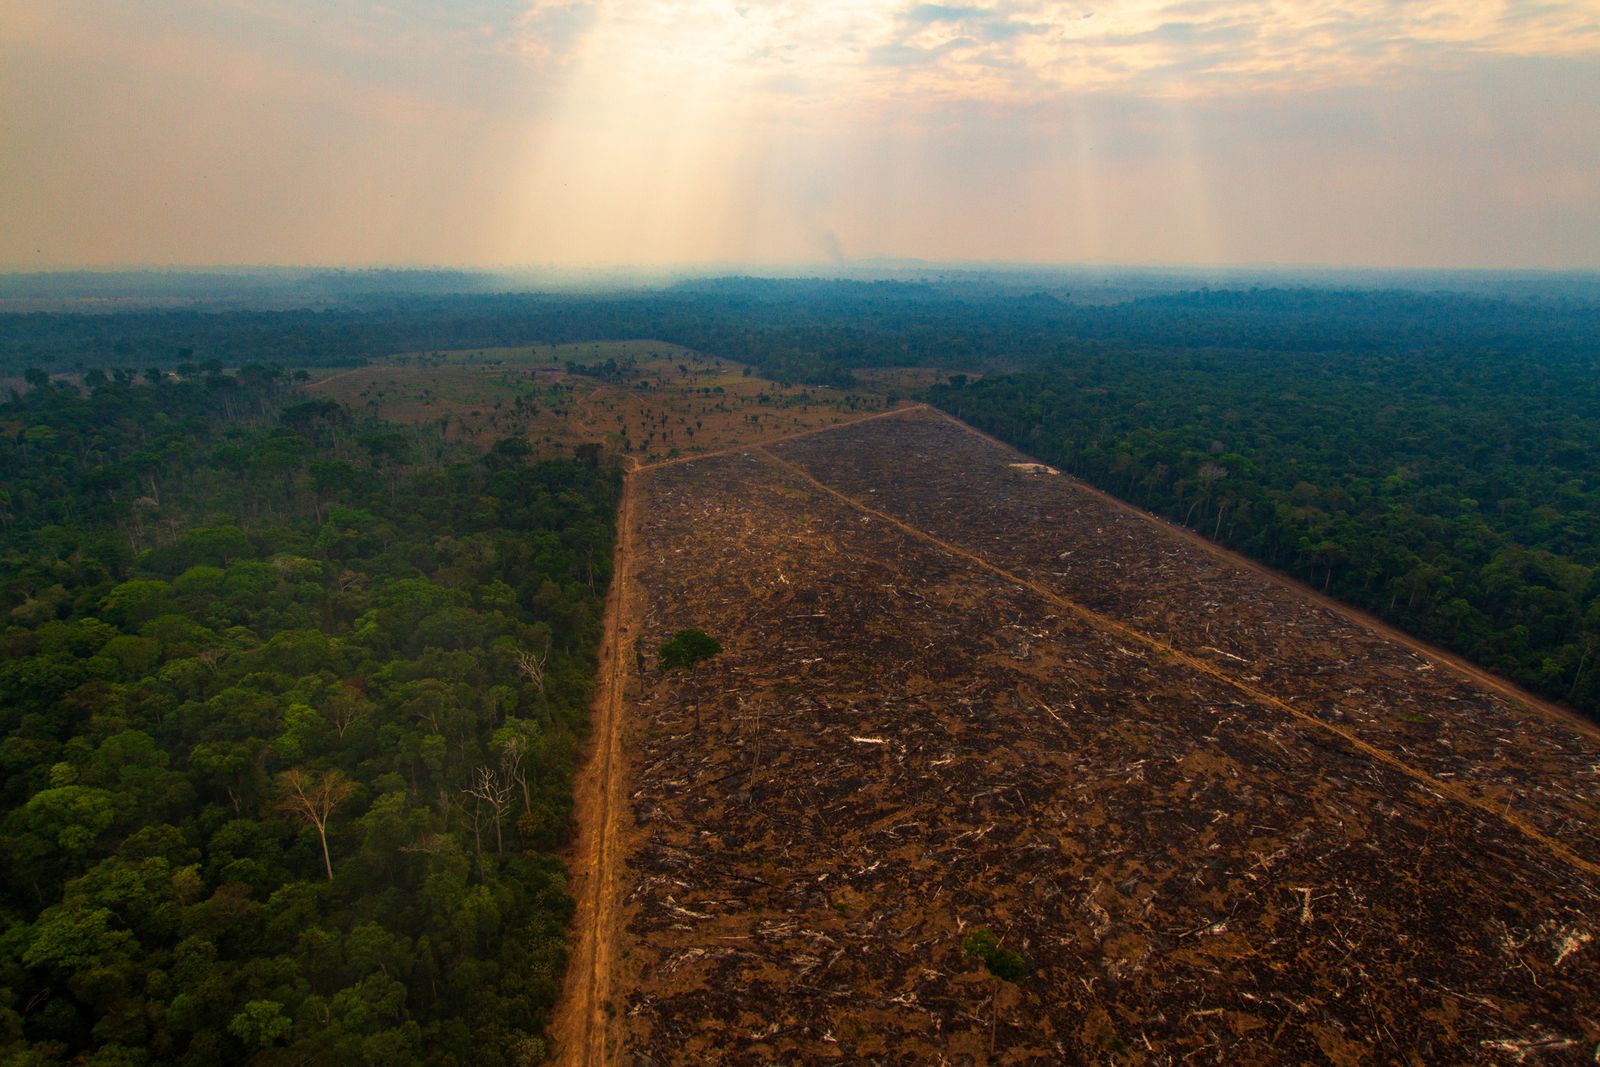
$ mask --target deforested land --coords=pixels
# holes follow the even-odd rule
[[[1598,1039],[1592,942],[1600,881],[1600,737],[1587,725],[1104,497],[925,409],[636,473],[633,643],[623,731],[629,804],[605,1047],[616,1062],[1443,1062],[1587,1058]],[[660,671],[645,654],[686,626],[714,635],[725,651],[686,670]]]

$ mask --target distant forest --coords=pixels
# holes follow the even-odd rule
[[[571,831],[571,764],[586,726],[619,488],[617,475],[581,461],[527,463],[525,445],[508,440],[481,457],[452,453],[433,431],[357,419],[336,404],[297,397],[280,368],[255,363],[187,378],[94,369],[80,388],[30,374],[32,388],[0,408],[0,595],[5,615],[0,673],[0,1060],[8,1064],[530,1064],[546,1057],[546,1021],[561,984],[572,903],[556,848]]]
[[[957,378],[928,399],[1033,454],[1486,665],[1541,693],[1600,715],[1600,318],[1591,286],[1555,278],[1546,292],[1523,278],[1514,298],[1465,293],[1346,289],[1190,290],[1107,304],[1074,302],[1067,293],[996,285],[726,278],[696,280],[660,290],[599,296],[504,294],[373,295],[360,304],[314,311],[176,311],[16,315],[0,318],[0,372],[201,362],[277,361],[287,366],[357,362],[404,350],[651,336],[749,363],[776,379],[848,386],[862,367],[936,367]]]

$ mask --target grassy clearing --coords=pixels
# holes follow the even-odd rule
[[[365,367],[314,370],[311,391],[389,420],[438,426],[448,438],[483,447],[502,437],[523,435],[533,447],[535,456],[568,455],[578,445],[593,444],[644,463],[709,451],[839,423],[855,415],[882,410],[898,402],[880,393],[782,385],[760,377],[743,365],[666,343],[645,340],[402,353]]]

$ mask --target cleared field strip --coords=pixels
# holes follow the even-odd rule
[[[1592,863],[1515,815],[1453,783],[1440,780],[1384,750],[1365,741],[1350,730],[1311,715],[1227,671],[1189,655],[1164,642],[1082,606],[1037,583],[1013,573],[951,543],[942,540],[823,484],[797,465],[784,461],[762,448],[762,454],[813,485],[857,509],[988,570],[1010,582],[1026,588],[1097,629],[1143,645],[1162,656],[1228,684],[1252,700],[1276,708],[1316,728],[1341,739],[1357,751],[1417,781],[1434,793],[1474,808],[1524,834],[1555,857],[1589,875],[1600,877],[1600,865]]]
[[[846,418],[831,426],[809,429],[766,438],[755,439],[712,451],[700,452],[648,463],[638,463],[631,468],[636,471],[648,471],[722,457],[733,454],[742,454],[769,446],[880,419],[901,417],[912,413],[929,411],[926,405],[914,405],[865,415]]]
[[[941,415],[918,411],[897,422],[891,439],[870,427],[846,428],[825,443],[797,440],[774,447],[774,453],[847,498],[1054,594],[1097,617],[1294,709],[1322,727],[1372,747],[1373,758],[1395,760],[1461,802],[1475,804],[1551,845],[1556,855],[1593,875],[1600,863],[1600,738],[1593,726],[1536,700],[1507,697],[1509,687],[1484,685],[1478,672],[1458,670],[1451,659],[1394,638],[1365,619],[1062,476],[1019,473],[1012,465],[1026,458]]]
[[[1600,897],[1586,796],[1547,797],[1562,761],[1600,761],[1589,735],[1502,699],[1248,573],[1242,577],[1151,521],[1123,514],[1062,478],[1013,470],[1017,455],[920,411],[638,472],[633,569],[642,650],[691,625],[721,639],[726,653],[689,674],[631,673],[622,727],[632,817],[613,979],[624,1063],[1181,1061],[1450,1062],[1589,1057],[1600,1038],[1600,973],[1592,940]],[[1032,973],[1015,985],[995,983],[962,952],[962,935],[982,925],[1027,956]],[[1527,720],[1537,755],[1525,766],[1491,737],[1506,723]]]

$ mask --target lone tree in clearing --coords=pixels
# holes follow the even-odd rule
[[[991,1025],[989,1055],[993,1058],[998,1008],[998,998],[1002,981],[1015,983],[1028,974],[1028,966],[1023,956],[1015,950],[1000,947],[997,937],[988,929],[979,927],[963,938],[963,946],[966,956],[982,960],[986,969],[995,979],[995,986],[991,1001]]]
[[[676,633],[672,639],[662,645],[658,651],[658,662],[661,669],[692,668],[696,663],[719,654],[723,647],[714,639],[699,630],[685,629]]]
[[[1027,963],[1021,954],[1012,949],[1001,948],[996,937],[990,930],[981,928],[966,936],[962,943],[967,956],[981,959],[989,973],[1004,981],[1016,982],[1028,973]]]
[[[335,809],[353,796],[357,786],[336,769],[323,772],[308,772],[293,768],[278,775],[277,779],[281,795],[277,807],[281,811],[299,818],[314,826],[319,834],[328,880],[332,882],[333,874],[326,834],[326,826]]]

